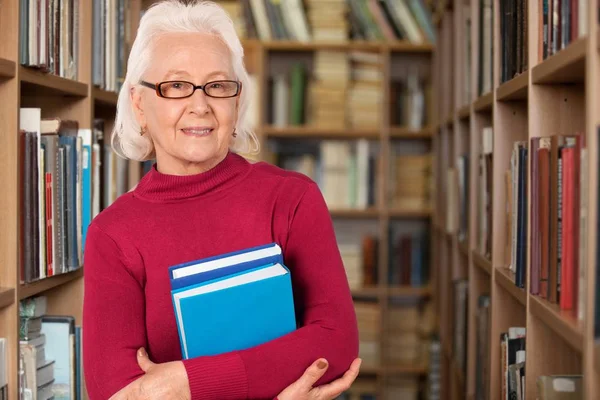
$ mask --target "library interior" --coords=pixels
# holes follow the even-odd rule
[[[252,164],[263,163],[304,175],[319,186],[333,229],[356,317],[361,372],[337,400],[600,400],[600,212],[598,141],[600,137],[600,2],[579,0],[215,0],[229,16],[243,47],[243,62],[249,76],[248,122],[257,136],[260,152],[240,155]],[[0,0],[0,182],[3,186],[0,207],[0,400],[89,399],[84,370],[85,249],[88,225],[122,196],[128,195],[155,166],[156,159],[134,160],[121,157],[111,146],[118,106],[121,102],[130,52],[143,16],[160,0]],[[176,0],[191,6],[195,0]]]

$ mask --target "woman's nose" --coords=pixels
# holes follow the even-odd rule
[[[203,114],[210,110],[209,102],[209,98],[202,89],[197,89],[191,97],[189,98],[191,110],[196,113]]]

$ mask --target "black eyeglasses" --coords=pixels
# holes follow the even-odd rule
[[[194,85],[193,83],[185,81],[167,81],[154,84],[144,81],[140,81],[141,85],[154,89],[159,97],[174,99],[177,99],[191,97],[197,89],[202,89],[207,96],[215,98],[229,98],[237,96],[240,92],[241,86],[241,82],[229,80],[219,80],[208,82],[204,85]]]

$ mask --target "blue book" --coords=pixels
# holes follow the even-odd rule
[[[290,273],[283,263],[280,246],[273,243],[205,259],[177,265],[169,268],[172,289],[171,293],[183,359],[213,355],[250,348],[284,336],[296,329],[295,311]]]
[[[176,290],[210,280],[244,271],[264,265],[279,263],[283,265],[283,260],[281,248],[275,243],[263,245],[198,260],[175,265],[169,268],[170,281],[172,290]]]

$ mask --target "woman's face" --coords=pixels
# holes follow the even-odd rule
[[[230,98],[213,98],[206,95],[203,90],[197,89],[191,97],[175,99],[164,98],[157,95],[153,89],[138,85],[131,92],[133,105],[140,125],[145,128],[155,147],[158,170],[166,174],[184,175],[203,172],[210,169],[220,162],[227,154],[237,118],[239,96]],[[151,65],[141,79],[152,84],[175,80],[188,81],[196,85],[204,85],[208,82],[218,80],[236,80],[232,69],[230,52],[224,43],[212,35],[196,33],[169,33],[161,36],[154,44]]]

